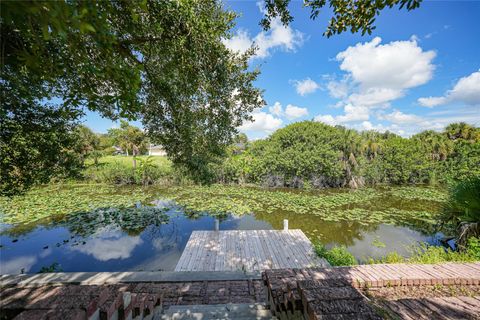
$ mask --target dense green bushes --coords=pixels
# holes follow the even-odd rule
[[[393,251],[378,259],[370,258],[365,263],[372,264],[413,263],[416,264],[431,264],[449,262],[467,262],[480,261],[480,238],[470,237],[465,251],[455,251],[439,246],[434,246],[423,243],[410,247],[410,257],[407,258]],[[349,252],[345,246],[335,246],[330,249],[326,249],[321,243],[316,243],[314,246],[315,251],[318,256],[325,259],[333,266],[349,266],[359,264],[353,255]]]
[[[388,184],[427,184],[446,183],[452,180],[460,180],[470,176],[480,175],[480,129],[463,124],[452,124],[443,132],[426,131],[407,139],[388,132],[384,133],[369,131],[360,133],[340,126],[334,127],[310,120],[292,124],[282,129],[278,130],[265,140],[258,140],[248,145],[243,153],[231,152],[229,157],[216,169],[218,181],[229,183],[258,183],[273,187],[358,187],[363,185]]]
[[[318,256],[325,259],[329,262],[331,266],[347,266],[356,265],[357,261],[355,257],[349,252],[345,246],[338,246],[334,247],[330,250],[325,248],[322,244],[316,243],[314,246],[315,251]]]

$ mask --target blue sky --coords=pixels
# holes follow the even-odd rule
[[[256,85],[264,90],[265,107],[252,113],[256,122],[244,124],[240,129],[251,138],[261,138],[292,122],[313,119],[330,124],[339,124],[360,130],[392,131],[405,136],[427,129],[440,130],[450,122],[465,121],[480,127],[480,1],[424,1],[420,8],[410,12],[394,9],[383,11],[376,21],[377,29],[370,35],[345,33],[328,38],[322,36],[330,16],[329,9],[324,10],[316,21],[309,20],[309,9],[302,7],[302,1],[293,0],[290,7],[295,20],[287,29],[275,20],[270,31],[264,32],[258,23],[262,17],[261,9],[255,1],[229,1],[224,5],[240,14],[232,38],[224,42],[233,50],[242,51],[253,45],[258,46],[257,55],[250,60],[251,67],[260,67],[261,73]],[[104,132],[116,124],[93,113],[87,113],[85,124],[98,132]]]

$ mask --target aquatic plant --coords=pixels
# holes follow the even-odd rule
[[[397,193],[395,188],[387,188],[379,189],[365,188],[353,191],[342,189],[334,191],[314,192],[294,192],[286,190],[218,185],[200,186],[177,187],[166,189],[162,192],[162,195],[175,201],[189,211],[198,211],[218,215],[229,213],[236,215],[251,213],[260,213],[289,212],[297,214],[308,214],[318,216],[323,220],[331,222],[348,221],[355,221],[363,225],[376,224],[381,223],[407,225],[417,224],[434,225],[437,221],[436,217],[438,213],[435,208],[441,208],[442,191],[431,191],[427,188],[410,187],[411,191],[407,192],[406,189]],[[436,194],[433,200],[420,202],[411,197],[403,200],[402,196],[415,193],[417,189],[426,198],[425,193]],[[402,207],[410,207],[415,209],[408,210],[391,207],[390,203],[395,203],[398,199]],[[426,210],[417,210],[421,204]]]
[[[61,220],[54,223],[60,225],[69,229],[72,234],[86,236],[93,234],[98,230],[104,228],[110,228],[112,229],[119,228],[127,232],[131,235],[135,235],[140,233],[147,227],[153,225],[157,226],[168,223],[169,219],[165,212],[169,208],[159,208],[144,206],[141,207],[121,208],[99,208],[91,211],[77,212],[66,216]]]
[[[150,196],[139,188],[116,188],[112,186],[100,184],[77,184],[67,185],[59,184],[57,185],[50,185],[33,189],[24,195],[11,198],[5,197],[0,197],[0,213],[3,223],[11,224],[30,223],[43,219],[52,218],[80,211],[90,211],[97,208],[114,207],[129,207],[134,205],[139,202],[145,202]]]
[[[421,200],[442,202],[446,201],[448,197],[448,194],[444,188],[421,187],[401,186],[399,187],[390,188],[389,192],[392,196],[404,199],[415,200]]]
[[[372,242],[372,246],[374,246],[378,248],[385,248],[386,246],[386,244],[381,241],[377,238],[375,238]]]
[[[314,246],[315,251],[318,256],[325,259],[333,266],[349,266],[358,264],[356,258],[349,252],[345,246],[335,246],[330,249],[328,249],[320,243],[316,242]]]
[[[281,219],[288,217],[292,219],[299,215],[314,217],[315,223],[326,222],[336,223],[340,222],[353,223],[364,228],[372,225],[385,224],[413,226],[431,232],[436,224],[438,217],[437,208],[441,208],[441,202],[435,201],[405,199],[400,196],[408,193],[423,192],[425,188],[411,187],[412,191],[396,193],[397,188],[365,188],[357,190],[341,189],[318,191],[297,191],[221,185],[201,186],[190,185],[167,188],[114,187],[102,184],[74,184],[70,185],[53,185],[34,189],[23,196],[11,198],[0,198],[0,208],[5,224],[26,224],[38,221],[63,220],[66,215],[89,215],[89,213],[101,208],[128,208],[140,203],[147,204],[155,199],[163,198],[175,201],[189,217],[208,215],[216,216],[254,214],[260,217],[265,214],[271,221],[276,215],[280,217],[278,226],[281,227]],[[315,227],[305,229],[306,234],[314,241],[320,234],[310,233]]]
[[[50,273],[59,272],[63,272],[63,270],[60,264],[56,262],[55,262],[48,266],[45,266],[41,267],[38,273]]]

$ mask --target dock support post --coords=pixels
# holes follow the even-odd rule
[[[214,231],[219,231],[219,219],[215,218],[214,223]]]
[[[283,222],[283,229],[284,231],[288,230],[289,226],[288,228],[288,219],[284,219]]]

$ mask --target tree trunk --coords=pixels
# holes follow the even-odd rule
[[[133,161],[133,169],[136,170],[136,156],[138,153],[138,148],[135,146],[134,145],[132,149]]]

